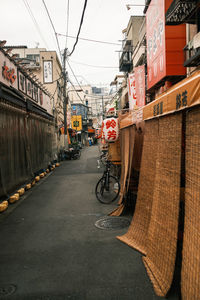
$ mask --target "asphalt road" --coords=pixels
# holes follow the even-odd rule
[[[97,168],[96,160],[98,155],[98,146],[92,146],[82,150],[81,160],[66,161],[49,176],[44,179],[21,199],[17,204],[12,204],[6,214],[0,214],[0,299],[10,299],[57,300],[61,299],[86,300],[149,300],[160,299],[155,294],[142,262],[141,255],[126,245],[117,240],[115,236],[125,233],[128,229],[112,230],[105,230],[99,229],[94,225],[96,221],[110,212],[116,207],[116,203],[109,205],[103,205],[96,200],[94,191],[96,183],[102,173]],[[178,299],[173,296],[168,299]],[[7,292],[11,296],[5,296]]]

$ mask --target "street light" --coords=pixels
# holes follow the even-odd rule
[[[146,7],[145,3],[144,5],[140,4],[127,4],[126,6],[128,11],[129,10],[131,9],[131,6],[140,7]]]

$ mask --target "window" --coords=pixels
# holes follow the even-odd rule
[[[39,63],[40,61],[40,55],[38,54],[28,54],[27,53],[26,58],[32,60],[36,63]]]

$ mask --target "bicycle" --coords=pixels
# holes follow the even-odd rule
[[[105,168],[103,175],[97,183],[96,185],[95,192],[96,197],[101,203],[108,204],[116,200],[119,194],[120,190],[120,184],[117,178],[112,175],[110,175],[110,168],[112,163],[108,160],[107,160]]]

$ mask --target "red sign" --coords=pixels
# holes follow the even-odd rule
[[[136,108],[136,92],[135,79],[135,75],[134,73],[130,73],[128,76],[128,87],[129,103],[129,109],[132,110],[135,108]]]
[[[137,99],[136,100],[137,107],[143,107],[145,104],[145,67],[146,66],[142,65],[141,66],[134,68],[135,77],[136,95]]]
[[[4,60],[4,65],[2,67],[2,76],[12,84],[14,83],[16,79],[15,70],[14,68],[10,68],[7,66],[5,61]]]
[[[147,63],[148,71],[147,69],[148,77],[148,89],[152,87],[164,77],[166,76],[166,60],[165,29],[165,0],[152,0],[147,11],[146,18],[147,45]]]
[[[2,82],[6,85],[8,86],[12,86],[12,87],[17,89],[17,68],[13,62],[9,60],[9,59],[1,50],[0,53],[0,82]]]

